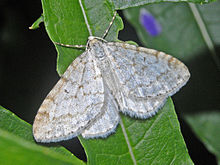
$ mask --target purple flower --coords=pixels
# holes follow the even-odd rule
[[[144,8],[142,8],[141,7],[140,12],[139,20],[142,25],[148,33],[149,35],[153,36],[157,36],[161,33],[162,29],[160,24],[159,23],[154,17],[151,13]]]

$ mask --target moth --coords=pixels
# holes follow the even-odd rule
[[[136,46],[121,42],[109,42],[100,37],[95,37],[91,35],[88,39],[85,52],[75,59],[54,87],[47,96],[40,107],[36,116],[33,126],[33,133],[34,137],[37,142],[56,142],[69,139],[81,135],[85,138],[92,138],[105,137],[114,132],[120,120],[119,112],[136,118],[145,119],[155,115],[159,108],[163,106],[168,96],[171,96],[179,90],[188,81],[190,74],[186,66],[181,62],[175,58],[162,52],[155,50]],[[107,33],[116,15],[116,12],[106,32]],[[66,45],[56,43],[62,46]],[[87,19],[84,13],[85,20]]]

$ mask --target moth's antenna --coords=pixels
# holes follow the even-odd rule
[[[116,17],[117,13],[117,11],[115,11],[112,19],[108,27],[102,37],[104,39],[109,31]]]
[[[86,48],[86,45],[72,45],[64,44],[56,42],[53,42],[54,44],[65,47],[72,48],[78,48],[76,49]]]
[[[80,8],[81,6],[82,11],[85,21],[85,22],[87,26],[88,32],[89,30],[89,35],[92,36],[92,32],[89,24],[86,16],[85,11],[82,4],[81,0],[79,0]]]

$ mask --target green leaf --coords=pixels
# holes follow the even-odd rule
[[[80,140],[83,145],[87,155],[89,164],[132,164],[135,162],[138,164],[162,164],[193,164],[189,156],[182,136],[180,130],[179,125],[173,106],[171,99],[169,100],[163,109],[155,116],[147,120],[138,120],[132,119],[126,116],[122,115],[121,125],[117,128],[116,133],[105,139],[98,139],[86,140],[80,137]],[[81,9],[77,0],[74,1],[70,0],[63,1],[53,0],[43,0],[43,11],[45,26],[50,38],[54,41],[64,44],[77,45],[81,44],[85,45],[89,34],[83,16]],[[114,4],[108,1],[98,0],[93,1],[85,1],[83,4],[93,36],[101,37],[108,26],[112,18],[114,10]],[[83,50],[73,49],[57,46],[58,53],[58,73],[61,74],[65,71],[67,67]],[[118,32],[123,26],[120,18],[117,16],[106,38],[107,41],[117,41]],[[122,131],[122,124],[124,129]]]
[[[1,138],[0,142],[0,148],[5,148],[3,147],[8,146],[8,148],[7,152],[8,156],[3,160],[2,160],[0,156],[0,164],[4,164],[6,163],[1,163],[1,161],[6,161],[8,159],[14,160],[14,161],[19,158],[20,161],[26,161],[31,159],[31,158],[27,158],[26,155],[21,156],[22,154],[20,155],[20,159],[19,157],[15,157],[13,156],[13,152],[18,152],[23,153],[23,148],[27,153],[29,149],[30,150],[30,154],[33,154],[32,158],[40,160],[41,160],[41,156],[40,158],[39,155],[43,155],[52,154],[56,151],[56,155],[61,155],[58,157],[62,157],[73,163],[79,163],[84,164],[79,160],[72,154],[69,151],[62,147],[50,147],[50,150],[47,149],[49,148],[37,146],[33,138],[31,125],[27,123],[19,118],[14,114],[11,112],[0,106],[0,131],[1,129],[0,138]],[[0,149],[0,154],[1,156],[5,154],[6,154],[6,149]],[[39,152],[38,155],[39,156],[35,155],[34,156],[35,152]],[[31,146],[33,146],[33,152],[31,152]],[[15,145],[15,147],[13,150],[13,145]],[[23,143],[27,144],[28,145],[23,145]],[[49,158],[52,159],[54,158]]]
[[[185,118],[188,124],[189,124],[193,131],[196,135],[207,148],[208,150],[216,156],[218,160],[218,164],[220,165],[220,112],[213,112],[207,111],[209,112],[205,112],[198,114],[185,116]]]
[[[63,1],[57,0],[42,0],[44,20],[46,29],[51,40],[60,43],[64,44],[77,45],[86,45],[87,40],[89,35],[84,19],[82,11],[79,4],[78,0],[67,0]],[[113,6],[105,1],[101,0],[97,0],[95,1],[86,1],[84,6],[93,35],[101,37],[104,33],[105,30],[109,24],[113,16],[114,10]],[[57,70],[60,75],[62,75],[72,61],[85,50],[74,49],[70,49],[56,45],[57,51],[58,51],[58,55]],[[119,17],[117,17],[110,31],[110,32],[106,38],[108,40],[116,40],[118,32],[123,26],[121,21]]]
[[[141,165],[146,164],[193,164],[189,156],[183,139],[181,134],[179,125],[171,99],[168,100],[164,107],[159,111],[157,115],[149,119],[145,120],[139,120],[133,119],[123,115],[121,115],[122,119],[122,123],[126,133],[126,135],[123,131],[121,125],[117,128],[116,133],[105,139],[96,139],[86,140],[80,137],[80,141],[81,141],[86,151],[88,158],[89,164],[100,164],[104,165],[113,164],[125,164],[130,165],[135,161],[136,163]],[[127,143],[127,141],[130,145],[130,151]],[[133,161],[131,155],[133,155]]]
[[[39,28],[40,22],[41,24],[44,20],[43,16],[41,15],[32,25],[32,26],[28,28],[31,29],[31,30]]]
[[[76,164],[74,165],[85,164],[81,161],[76,159],[72,159],[69,157],[63,155],[51,150],[48,148],[39,146],[35,144],[18,137],[8,132],[1,129],[0,130],[0,164],[11,165],[15,164],[18,165],[30,164],[35,165],[43,164],[52,165],[71,165]]]
[[[129,21],[135,28],[140,39],[147,47],[163,51],[176,57],[182,60],[189,60],[193,58],[198,55],[200,55],[203,50],[208,48],[211,52],[214,58],[216,63],[219,63],[219,59],[217,59],[214,48],[214,44],[218,45],[220,42],[220,31],[218,30],[220,27],[220,23],[218,20],[220,12],[220,1],[219,1],[205,5],[197,5],[185,3],[166,3],[149,5],[125,10],[124,13],[126,17]],[[161,34],[155,37],[149,35],[139,22],[140,8],[144,8],[150,12],[160,24],[162,28]]]
[[[190,2],[204,4],[202,3],[207,3],[215,1],[216,0],[126,0],[128,1],[120,0],[109,0],[115,5],[115,9],[119,10],[120,9],[124,9],[132,7],[140,6],[150,4],[162,2]]]

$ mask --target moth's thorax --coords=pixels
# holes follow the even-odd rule
[[[88,45],[87,43],[88,48],[87,48],[89,52],[93,54],[94,56],[100,60],[103,60],[104,59],[106,55],[105,51],[106,41],[103,39],[96,37],[90,36],[88,40]]]

